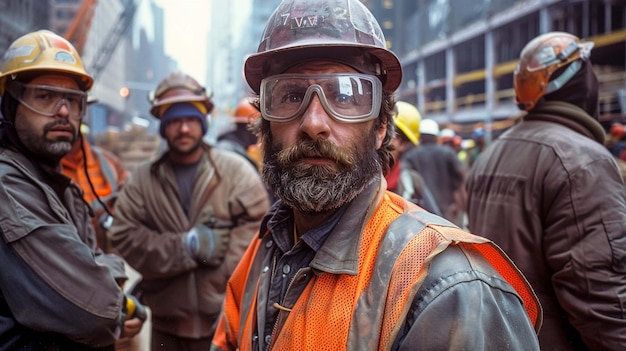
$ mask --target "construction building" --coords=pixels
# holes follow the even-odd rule
[[[403,67],[404,79],[397,93],[398,98],[416,104],[425,118],[433,118],[443,125],[449,125],[458,131],[471,134],[471,130],[483,125],[495,130],[509,126],[520,113],[514,102],[513,73],[521,51],[525,44],[538,35],[550,31],[565,31],[596,44],[590,56],[600,80],[600,104],[601,118],[605,127],[612,121],[626,118],[625,94],[626,82],[626,1],[621,0],[370,0],[363,0],[380,22],[386,37],[388,47],[398,55]]]

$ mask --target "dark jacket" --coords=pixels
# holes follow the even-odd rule
[[[6,148],[0,149],[0,242],[0,350],[85,350],[110,349],[120,332],[123,319],[123,294],[116,282],[110,268],[96,261],[103,255],[96,248],[95,234],[90,224],[90,218],[79,188],[65,176],[44,166],[37,166],[22,154]],[[123,270],[123,262],[117,257],[117,271]],[[115,257],[108,256],[110,262],[115,261]]]
[[[580,108],[568,103],[551,101],[538,104],[520,123],[503,134],[489,146],[469,172],[467,180],[469,226],[471,231],[489,238],[504,249],[527,277],[538,296],[544,309],[544,323],[539,335],[542,347],[551,350],[567,350],[586,349],[601,350],[626,350],[626,193],[619,171],[613,158],[603,145],[604,133],[600,125]]]
[[[462,187],[463,183],[465,168],[458,158],[456,154],[450,147],[437,144],[433,142],[422,142],[419,146],[407,151],[402,160],[408,168],[416,170],[423,178],[427,186],[432,193],[443,216],[450,220],[455,220],[454,216],[452,212],[455,201],[455,192]]]
[[[153,328],[162,332],[188,338],[210,337],[221,309],[226,283],[231,274],[257,230],[263,216],[269,207],[267,194],[257,171],[243,158],[231,152],[217,149],[204,144],[204,153],[195,175],[189,215],[185,215],[172,163],[168,161],[167,152],[158,159],[138,165],[121,191],[115,205],[115,219],[110,230],[113,245],[133,268],[143,275],[140,287],[143,294],[143,302],[151,308]],[[206,224],[216,232],[227,233],[230,239],[225,259],[218,267],[198,264],[188,253],[182,242],[182,236],[197,224]]]

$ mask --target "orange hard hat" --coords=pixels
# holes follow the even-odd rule
[[[620,138],[625,134],[625,127],[623,124],[619,123],[613,123],[610,129],[610,134],[614,137],[619,139]]]
[[[539,36],[529,42],[521,52],[520,60],[514,71],[514,86],[516,103],[523,110],[528,111],[534,108],[539,99],[545,95],[560,89],[582,66],[581,60],[587,60],[594,45],[594,42],[584,42],[574,35],[563,32],[550,32]],[[558,69],[570,65],[559,77],[552,77],[553,73]]]
[[[245,124],[250,123],[260,117],[260,112],[257,108],[253,106],[248,98],[242,98],[239,102],[236,108],[232,119],[234,123],[243,123]]]

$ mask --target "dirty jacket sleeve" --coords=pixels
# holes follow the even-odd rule
[[[81,239],[84,233],[79,233],[68,212],[56,195],[49,187],[32,176],[22,167],[14,168],[0,161],[0,201],[3,205],[0,214],[0,264],[3,268],[0,272],[1,291],[0,304],[6,305],[10,310],[15,322],[30,329],[63,335],[69,339],[82,344],[94,346],[112,345],[120,332],[123,295],[107,267],[96,263],[94,250]],[[0,328],[8,326],[3,321]]]
[[[588,163],[576,169],[563,169],[558,162],[550,172],[557,172],[562,174],[551,178],[554,183],[545,187],[555,192],[546,195],[552,202],[543,215],[545,225],[543,242],[546,262],[552,275],[552,284],[561,306],[567,311],[570,322],[579,332],[585,344],[592,350],[626,349],[626,199],[622,181],[614,161],[607,155],[596,154],[594,160],[582,154],[590,152],[581,150],[580,154]]]
[[[401,351],[424,350],[539,350],[538,340],[528,319],[521,299],[514,289],[489,265],[475,257],[469,259],[457,246],[452,246],[434,258],[429,273],[417,294],[412,304],[404,326],[392,349]]]

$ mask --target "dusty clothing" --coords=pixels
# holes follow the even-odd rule
[[[106,150],[95,146],[91,146],[86,140],[82,139],[83,146],[85,153],[87,169],[89,177],[97,195],[106,203],[108,199],[112,194],[116,194],[128,177],[129,174],[118,157]],[[85,200],[95,209],[101,206],[96,199],[88,180],[84,169],[85,165],[82,152],[78,152],[74,157],[65,156],[62,160],[62,164],[63,174],[69,177],[83,189]]]
[[[487,240],[461,231],[450,223],[421,209],[387,190],[385,180],[374,180],[358,197],[320,226],[307,232],[293,246],[293,215],[291,210],[278,201],[267,215],[258,237],[253,241],[229,283],[222,317],[211,350],[316,350],[322,345],[329,350],[441,350],[460,348],[473,349],[539,349],[533,324],[538,328],[540,323],[540,308],[534,295],[517,269]],[[496,270],[482,253],[487,252],[502,259]],[[502,276],[515,282],[521,296]]]
[[[5,148],[0,148],[0,201],[3,205],[0,211],[0,290],[0,349],[57,350],[83,350],[110,349],[120,332],[123,319],[123,294],[113,277],[110,268],[95,261],[104,256],[96,248],[95,236],[91,226],[87,207],[81,198],[81,191],[69,179],[58,172],[43,166],[36,166],[22,154]],[[114,256],[106,255],[107,262],[114,265],[118,273],[123,272],[123,262]]]
[[[626,215],[626,194],[619,171],[613,158],[602,144],[604,139],[602,127],[581,109],[573,105],[561,102],[544,102],[531,111],[522,122],[503,134],[491,144],[470,171],[467,178],[469,226],[472,232],[487,237],[503,248],[528,279],[538,296],[544,309],[544,323],[539,337],[542,347],[552,350],[592,349],[597,350],[626,350]]]
[[[111,252],[110,242],[103,224],[106,220],[108,215],[102,205],[97,199],[91,187],[89,179],[100,200],[106,204],[111,211],[119,190],[128,178],[129,174],[118,157],[106,150],[91,145],[82,137],[82,150],[74,155],[67,154],[62,160],[62,173],[72,179],[83,191],[83,196],[95,212],[92,221],[96,234],[98,246],[106,252]],[[85,162],[82,151],[83,149],[86,160],[87,172],[85,172]]]
[[[153,328],[166,333],[188,338],[209,337],[213,332],[215,322],[220,312],[227,281],[258,228],[259,224],[269,205],[265,189],[256,170],[245,160],[236,154],[203,145],[205,152],[196,172],[188,218],[184,212],[174,171],[166,153],[156,161],[139,165],[134,171],[122,190],[115,205],[115,219],[110,231],[113,245],[131,266],[142,274],[141,288],[144,302],[151,308]],[[230,232],[228,252],[224,261],[217,267],[199,264],[188,254],[182,241],[183,235],[197,224],[205,224],[215,231]]]

